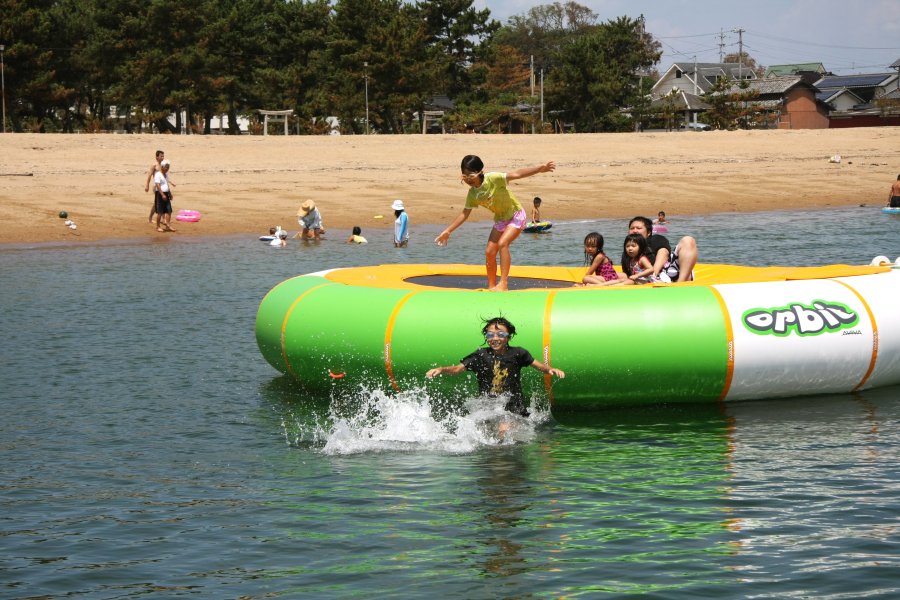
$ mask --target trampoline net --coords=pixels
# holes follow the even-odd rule
[[[486,276],[456,275],[426,275],[407,278],[403,280],[410,284],[449,288],[474,289],[484,289],[487,284]],[[510,277],[508,281],[508,290],[517,290],[541,288],[567,288],[573,286],[573,282],[560,280],[520,277]]]

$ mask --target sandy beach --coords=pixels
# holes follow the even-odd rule
[[[900,169],[900,146],[897,127],[828,130],[695,132],[514,136],[505,135],[303,136],[217,136],[0,134],[0,243],[55,241],[80,242],[124,238],[263,233],[276,224],[296,231],[296,210],[306,198],[319,205],[330,238],[344,240],[355,224],[366,230],[391,226],[393,198],[404,199],[413,229],[421,223],[449,223],[462,208],[467,188],[459,181],[459,162],[465,154],[478,154],[488,170],[505,171],[554,159],[558,170],[512,183],[513,192],[528,209],[534,196],[542,196],[544,218],[555,220],[653,215],[664,209],[672,218],[684,214],[884,204]],[[153,195],[145,191],[146,174],[159,148],[171,162],[175,210],[190,209],[203,213],[200,223],[174,223],[177,233],[159,233],[147,222]],[[68,229],[57,214],[65,210],[78,229]],[[488,210],[474,210],[472,220],[491,219]],[[828,161],[835,153],[841,156],[840,164]]]

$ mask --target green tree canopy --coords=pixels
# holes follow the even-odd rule
[[[577,37],[564,47],[559,56],[559,65],[551,72],[548,94],[549,103],[557,110],[564,111],[566,120],[574,122],[578,131],[615,131],[631,128],[630,118],[624,117],[620,110],[630,105],[638,92],[639,74],[643,69],[648,69],[658,61],[661,54],[658,43],[643,31],[641,20],[621,17],[599,25],[589,33]]]

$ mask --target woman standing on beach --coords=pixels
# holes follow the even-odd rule
[[[461,181],[470,186],[464,209],[456,218],[434,241],[441,246],[448,243],[451,233],[466,221],[474,208],[480,205],[494,212],[494,223],[489,236],[486,248],[486,271],[489,289],[493,291],[506,291],[508,287],[508,277],[511,264],[510,244],[518,237],[525,225],[527,218],[526,211],[508,189],[507,184],[513,181],[541,173],[554,171],[556,164],[552,161],[531,167],[526,167],[507,173],[492,172],[484,173],[484,166],[481,159],[474,155],[467,155],[461,162]],[[497,259],[498,252],[500,257],[500,282],[496,281]]]

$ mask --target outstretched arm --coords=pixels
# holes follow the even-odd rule
[[[521,168],[511,172],[508,172],[506,177],[508,182],[509,182],[531,176],[539,173],[550,172],[554,171],[556,166],[554,161],[549,161],[546,163],[534,166]]]
[[[448,374],[453,375],[461,373],[465,370],[465,365],[461,364],[432,368],[426,372],[426,378],[431,379],[438,375]]]
[[[562,370],[555,368],[550,367],[536,360],[530,365],[543,373],[552,375],[557,377],[561,379],[565,378],[565,374]]]
[[[444,245],[447,243],[452,232],[465,222],[473,210],[470,208],[464,208],[451,224],[440,234],[435,238],[435,242],[440,246]]]

